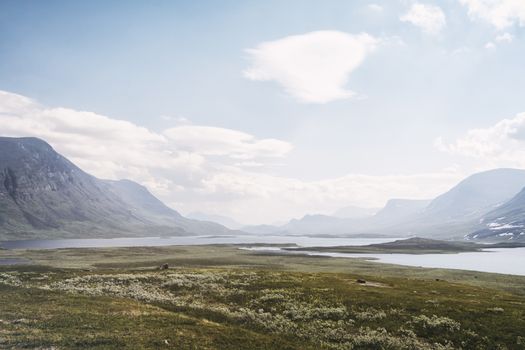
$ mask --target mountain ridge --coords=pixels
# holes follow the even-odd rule
[[[478,229],[468,235],[467,238],[472,239],[493,239],[521,240],[525,241],[525,188],[524,188],[507,202],[484,215],[480,220]]]
[[[185,218],[153,196],[146,188],[129,180],[112,181],[99,179],[83,171],[70,161],[58,153],[46,142],[37,138],[20,138],[0,137],[0,226],[2,239],[20,239],[48,237],[112,237],[130,235],[153,236],[157,235],[216,234],[231,231],[218,224],[202,222]]]

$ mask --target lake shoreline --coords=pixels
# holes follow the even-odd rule
[[[156,252],[166,249],[178,251],[202,247],[206,249],[231,249],[248,252],[254,256],[303,256],[309,259],[320,258],[340,258],[367,261],[374,264],[378,263],[405,266],[464,270],[525,276],[525,248],[507,243],[494,245],[483,245],[467,242],[440,241],[416,238],[398,240],[341,238],[328,239],[299,236],[267,236],[256,239],[252,236],[199,236],[195,237],[176,237],[168,239],[163,237],[95,240],[18,241],[0,252],[0,259],[6,258],[26,257],[34,254],[38,255],[60,251],[83,255],[83,251],[92,251],[96,253],[108,250],[116,254],[127,249]],[[32,262],[32,257],[27,259]]]

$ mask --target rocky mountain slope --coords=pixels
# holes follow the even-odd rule
[[[36,138],[11,138],[1,137],[0,142],[0,239],[12,239],[62,237],[100,237],[137,235],[150,236],[173,234],[215,234],[228,231],[224,226],[184,218],[177,212],[166,206],[143,187],[131,181],[110,181],[98,179],[86,173],[58,153],[48,143]]]
[[[462,181],[445,193],[432,200],[426,207],[418,209],[415,213],[394,224],[382,225],[384,232],[396,235],[422,236],[436,238],[460,238],[478,229],[480,218],[509,200],[525,186],[525,170],[502,168],[473,174]]]
[[[509,240],[521,240],[525,241],[525,189],[522,189],[519,193],[506,203],[491,211],[482,217],[479,222],[480,228],[467,236],[469,239],[483,239],[500,240],[504,239]]]
[[[439,196],[432,201],[425,210],[422,216],[423,218],[432,222],[445,222],[464,221],[468,219],[477,219],[483,215],[501,205],[510,199],[525,187],[525,170],[501,168],[483,172],[472,175],[462,181],[447,192]]]
[[[377,212],[373,219],[375,226],[385,226],[398,224],[406,221],[423,212],[426,207],[430,204],[431,200],[394,199],[390,199],[386,204],[384,208]]]
[[[229,217],[226,216],[209,214],[201,212],[193,212],[187,215],[188,218],[197,220],[202,221],[208,221],[218,223],[230,229],[234,229],[234,230],[242,228],[243,226],[242,224]]]
[[[300,219],[294,219],[282,226],[247,227],[242,229],[255,233],[272,233],[341,235],[354,234],[382,234],[398,236],[421,236],[439,238],[460,238],[472,232],[484,229],[489,230],[484,233],[478,233],[478,237],[483,237],[493,231],[510,234],[511,231],[499,231],[505,229],[513,229],[520,234],[525,215],[525,194],[520,198],[516,198],[510,205],[503,205],[517,193],[525,187],[525,170],[513,169],[495,169],[469,176],[445,193],[432,200],[393,199],[388,201],[386,205],[373,216],[361,218],[341,218],[323,215],[307,215]],[[492,227],[484,227],[479,224],[480,218],[495,210],[486,220]],[[500,218],[512,218],[507,222]]]
[[[473,174],[462,181],[445,193],[435,198],[421,213],[402,224],[390,228],[390,230],[400,232],[408,232],[412,235],[421,235],[436,238],[460,238],[479,229],[480,218],[506,202],[519,192],[525,185],[525,170],[501,168]]]

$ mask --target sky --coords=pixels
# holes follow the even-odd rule
[[[498,167],[525,168],[525,0],[413,0],[241,1],[0,1],[0,136],[39,136],[87,172],[100,178],[136,180],[180,213],[200,212],[228,216],[244,224],[275,223],[312,213],[329,214],[344,206],[381,207],[390,198],[430,199],[442,193],[472,173]]]

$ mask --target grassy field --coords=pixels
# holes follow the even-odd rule
[[[35,250],[31,251],[0,251],[0,258],[24,258],[33,261],[33,266],[0,266],[0,348],[85,349],[282,349],[525,349],[525,277],[439,269],[425,269],[379,264],[363,260],[299,256],[265,255],[226,246]],[[169,263],[169,270],[159,270],[158,265]]]

